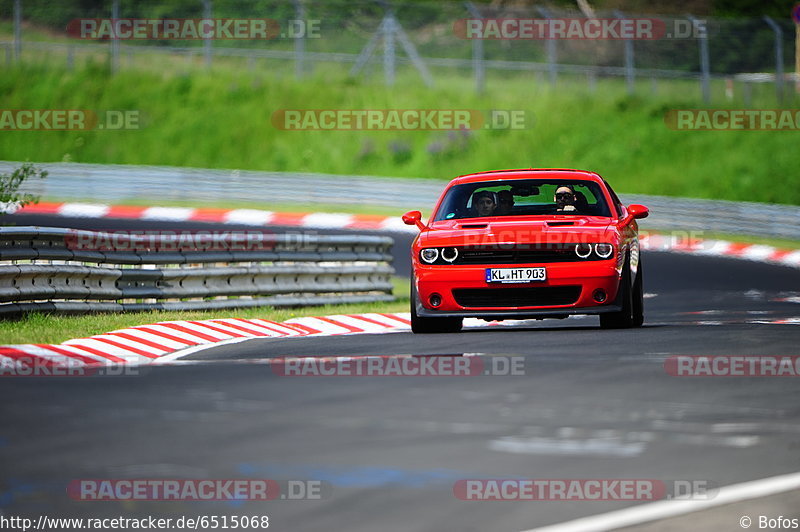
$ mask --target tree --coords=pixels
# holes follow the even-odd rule
[[[48,174],[48,172],[39,168],[28,162],[16,169],[10,174],[0,174],[0,214],[5,213],[1,206],[13,205],[17,207],[21,207],[31,203],[36,203],[40,200],[38,196],[28,193],[22,193],[18,191],[24,182],[32,178],[44,179]]]

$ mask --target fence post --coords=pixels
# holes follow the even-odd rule
[[[381,40],[386,24],[386,18],[384,17],[375,33],[372,36],[365,47],[363,48],[350,71],[350,76],[356,76],[365,67],[377,48],[378,44]]]
[[[119,25],[118,21],[120,17],[119,6],[119,0],[113,0],[112,5],[112,31],[113,33],[110,44],[111,48],[111,72],[115,74],[118,70],[119,62],[119,46],[118,33]]]
[[[775,45],[776,67],[776,84],[775,86],[778,103],[782,105],[783,101],[784,66],[783,63],[783,32],[779,25],[770,17],[766,15],[763,18],[775,33]]]
[[[359,54],[353,67],[350,72],[351,76],[357,75],[365,66],[375,51],[379,42],[383,39],[384,45],[384,72],[386,85],[393,85],[395,78],[395,38],[399,42],[427,86],[432,87],[434,83],[430,72],[413,44],[395,17],[393,9],[384,2],[380,3],[385,7],[385,15],[376,32]]]
[[[304,77],[305,65],[305,34],[307,30],[307,24],[305,24],[305,9],[302,0],[294,0],[296,22],[295,23],[297,26],[302,20],[304,24],[304,28],[302,32],[296,32],[294,39],[295,69],[295,75],[298,80]]]
[[[483,45],[483,40],[480,38],[472,38],[472,59],[476,93],[481,94],[485,91],[485,72],[483,58],[484,58]],[[464,4],[472,17],[481,18],[481,14],[472,2],[468,1]]]
[[[210,69],[212,64],[212,42],[210,37],[207,34],[203,39],[204,64],[206,69]],[[203,0],[203,17],[207,20],[212,18],[212,10],[213,12],[212,0]]]
[[[546,41],[546,48],[548,63],[549,76],[551,85],[555,86],[557,82],[557,56],[556,41],[552,37],[548,29]],[[548,19],[552,18],[548,9],[541,7],[537,7],[537,9],[544,18]]]
[[[13,16],[14,24],[14,55],[17,62],[21,61],[21,25],[22,13],[21,0],[14,0]]]
[[[634,55],[633,43],[632,39],[624,39],[624,55],[627,91],[629,95],[633,95],[635,90],[634,84],[635,78]],[[614,14],[617,19],[622,19],[626,16],[620,11],[615,9]]]
[[[707,31],[697,18],[687,14],[687,18],[692,22],[693,28],[698,34],[700,53],[700,60],[702,75],[702,93],[703,99],[706,104],[710,103],[710,68]]]
[[[388,87],[394,85],[395,77],[395,21],[392,10],[390,8],[386,14],[385,23],[383,27],[384,55],[383,59],[385,83]]]
[[[796,4],[792,10],[792,21],[794,22],[795,34],[795,74],[794,72],[795,80],[795,92],[800,94],[800,3]]]

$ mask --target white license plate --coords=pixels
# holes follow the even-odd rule
[[[522,283],[546,281],[546,269],[543,267],[537,267],[535,268],[487,268],[485,271],[485,278],[487,283]]]

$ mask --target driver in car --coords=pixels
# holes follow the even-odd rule
[[[554,201],[557,207],[557,212],[576,212],[576,196],[574,191],[571,186],[565,185],[561,185],[556,190],[554,197]]]
[[[513,193],[509,190],[502,190],[497,193],[498,201],[498,206],[496,212],[497,215],[507,215],[511,214],[514,204],[514,200]]]

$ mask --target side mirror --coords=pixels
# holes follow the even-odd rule
[[[637,204],[633,204],[629,206],[628,205],[627,210],[630,216],[631,216],[635,219],[641,219],[645,218],[649,216],[649,209],[642,205]]]
[[[422,223],[421,218],[422,216],[420,211],[412,211],[405,213],[402,217],[403,222],[407,225],[416,225],[420,230],[425,229],[426,226]]]

